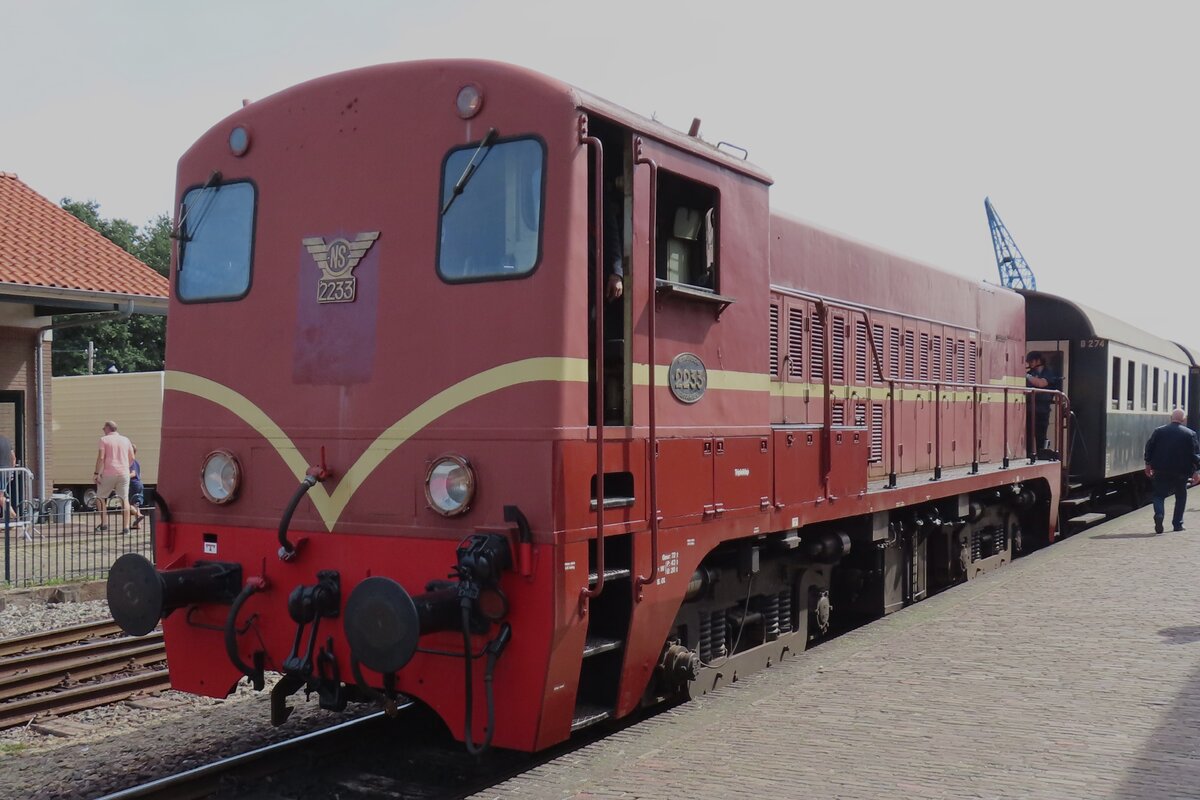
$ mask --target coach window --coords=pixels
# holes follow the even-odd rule
[[[437,267],[440,277],[451,283],[521,277],[532,272],[540,258],[544,184],[544,147],[540,141],[530,138],[517,139],[494,143],[486,137],[482,142],[453,150],[446,156],[442,169]]]
[[[1121,382],[1120,378],[1121,372],[1121,359],[1117,357],[1113,357],[1112,361],[1111,380],[1111,407],[1116,410],[1120,410],[1120,396]]]
[[[179,212],[179,266],[176,284],[179,298],[185,302],[232,300],[244,296],[249,289],[253,247],[256,191],[253,185],[246,181],[193,188],[185,193]]]
[[[1141,374],[1140,410],[1145,411],[1148,409],[1149,378],[1149,369],[1148,365],[1143,364]]]
[[[718,291],[718,223],[717,193],[715,189],[668,172],[660,170],[658,174],[656,219],[657,249],[657,278],[672,284],[680,284],[713,292]]]
[[[1136,362],[1130,361],[1128,365],[1127,374],[1127,383],[1126,406],[1127,410],[1134,410],[1135,389],[1136,367]]]
[[[1152,411],[1159,411],[1160,375],[1160,368],[1153,368],[1153,375],[1152,400]]]

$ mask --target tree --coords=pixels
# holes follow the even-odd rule
[[[162,370],[165,351],[165,317],[139,314],[126,319],[104,321],[93,325],[56,331],[53,345],[52,370],[54,375],[71,375],[88,374],[87,345],[92,340],[95,348],[95,371],[102,372],[112,364],[121,372]],[[123,219],[106,220],[99,214],[99,205],[95,200],[79,201],[63,198],[61,207],[164,276],[169,274],[171,221],[166,214],[159,215],[141,229]],[[55,321],[71,320],[74,316],[58,316]]]

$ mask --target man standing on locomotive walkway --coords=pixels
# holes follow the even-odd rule
[[[99,448],[96,461],[94,477],[97,487],[97,502],[107,518],[107,499],[114,491],[121,502],[122,534],[129,534],[131,512],[129,504],[130,466],[133,459],[133,446],[129,439],[118,432],[117,424],[112,421],[106,421],[103,426],[103,435],[99,441]],[[103,531],[107,529],[106,521],[97,526],[96,531]]]
[[[1027,404],[1027,413],[1032,415],[1033,438],[1029,445],[1030,458],[1033,458],[1050,445],[1047,440],[1047,435],[1053,399],[1051,394],[1037,391]],[[1062,391],[1062,379],[1049,368],[1042,353],[1037,351],[1031,351],[1026,358],[1027,368],[1026,387]],[[1055,450],[1061,448],[1061,443],[1054,443]]]
[[[1168,494],[1174,494],[1173,531],[1184,531],[1183,518],[1190,476],[1193,483],[1200,479],[1200,444],[1192,430],[1183,425],[1186,415],[1182,409],[1177,408],[1172,411],[1169,424],[1157,428],[1151,435],[1145,446],[1145,474],[1153,480],[1152,500],[1154,512],[1155,533],[1162,534],[1164,529],[1165,500]]]

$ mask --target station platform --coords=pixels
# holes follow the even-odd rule
[[[1067,539],[1001,569],[828,642],[702,698],[681,705],[544,764],[475,796],[482,798],[1020,798],[1154,800],[1200,796],[1200,492],[1191,493],[1184,532],[1155,535],[1149,506]]]

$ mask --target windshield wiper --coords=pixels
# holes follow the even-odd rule
[[[463,193],[465,187],[482,163],[482,158],[476,163],[480,153],[486,148],[488,153],[497,132],[493,126],[486,134],[472,155],[466,167],[453,188],[450,196],[441,210],[441,216],[445,215],[459,195]],[[487,153],[483,153],[485,159]]]
[[[191,241],[212,206],[212,201],[220,187],[222,176],[219,171],[214,171],[208,180],[200,189],[201,197],[190,208],[186,202],[181,202],[179,222],[175,231],[171,233],[171,237],[179,241],[178,271],[183,269],[184,255],[187,243]],[[189,213],[197,206],[202,206],[196,220],[193,234],[188,234],[187,229],[187,224]],[[207,192],[211,187],[212,193]]]
[[[181,214],[176,228],[170,236],[183,242],[190,241],[191,237],[186,232],[186,224],[188,215],[191,209],[185,203],[181,203]],[[219,186],[222,176],[220,171],[214,171],[204,185],[200,188],[201,196],[208,189],[214,186]],[[197,226],[201,220],[197,219]]]

